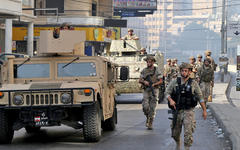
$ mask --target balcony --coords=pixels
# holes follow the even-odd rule
[[[23,15],[22,14],[22,0],[0,0],[0,17],[13,18],[17,16]]]

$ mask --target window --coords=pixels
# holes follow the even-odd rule
[[[98,75],[96,73],[96,67],[95,63],[89,62],[83,62],[79,63],[72,63],[68,65],[66,64],[68,63],[61,63],[57,64],[57,69],[58,67],[57,73],[58,71],[58,77],[75,77],[90,76],[94,76]]]
[[[49,64],[23,64],[22,66],[18,67],[17,66],[19,65],[15,65],[14,68],[14,78],[49,78],[50,76],[50,68]]]
[[[96,16],[97,14],[97,7],[96,3],[92,3],[92,16]]]
[[[31,6],[31,0],[22,0],[22,4],[26,6]]]

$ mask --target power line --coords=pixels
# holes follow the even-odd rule
[[[214,9],[224,7],[222,6],[215,6],[213,7],[198,8],[192,9],[159,9],[157,10],[168,11],[184,11],[199,10]],[[123,10],[123,7],[116,6],[115,7],[113,2],[113,5],[100,4],[100,2],[98,5],[103,7],[110,8],[114,7],[115,8],[122,8]],[[71,0],[73,1],[87,4],[91,4],[92,5],[93,3],[81,1],[82,0]],[[226,5],[226,7],[239,6],[240,4],[240,3],[234,3],[236,4],[232,4]],[[165,3],[171,3],[169,2],[162,2]],[[182,4],[186,3],[187,2],[182,2]]]

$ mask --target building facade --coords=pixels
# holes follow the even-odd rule
[[[27,28],[27,52],[29,55],[33,55],[33,22],[35,18],[33,12],[24,9],[33,8],[34,6],[34,0],[0,0],[1,5],[0,6],[0,42],[0,48],[1,52],[12,53],[16,48],[16,43],[13,41],[12,34],[13,33],[12,28],[14,24],[26,24]]]
[[[93,1],[87,0],[80,1],[72,0],[35,0],[34,7],[34,11],[31,11],[36,15],[36,19],[34,21],[34,52],[38,51],[37,50],[37,43],[41,30],[53,30],[60,27],[64,22],[72,26],[74,30],[82,30],[86,31],[86,41],[88,41],[87,47],[93,47],[103,52],[105,48],[108,47],[112,39],[116,39],[120,37],[120,29],[111,27],[105,27],[105,20],[112,17],[113,12],[112,1],[110,0],[97,0]],[[13,31],[14,29],[13,39],[16,43],[17,51],[21,53],[26,53],[26,41],[27,27],[24,25],[15,25]]]

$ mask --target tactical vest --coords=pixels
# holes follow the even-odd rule
[[[204,82],[208,82],[212,81],[212,75],[213,77],[212,72],[212,71],[211,67],[207,68],[204,67],[204,64],[202,67],[202,71],[201,75],[200,80]]]
[[[175,101],[177,110],[181,110],[183,109],[187,110],[188,109],[193,108],[197,105],[197,101],[195,97],[192,93],[192,88],[191,86],[192,80],[193,79],[189,78],[187,85],[183,84],[181,84],[181,77],[178,77],[177,80],[178,86],[176,86],[176,90],[174,89],[171,95],[171,98]],[[168,104],[169,108],[174,109],[172,106],[171,107],[169,101]]]

